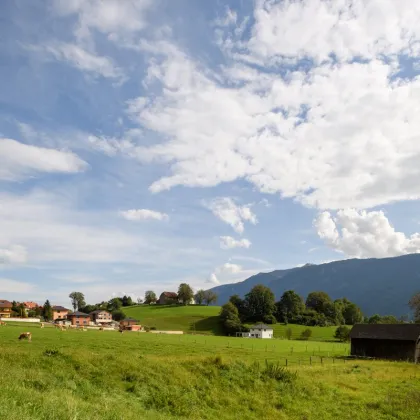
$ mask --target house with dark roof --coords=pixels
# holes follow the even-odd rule
[[[62,306],[56,305],[57,306],[52,306],[53,317],[53,321],[57,320],[58,319],[62,319],[66,318],[69,312],[70,311],[66,308]]]
[[[157,304],[161,305],[165,305],[174,304],[178,303],[179,301],[177,293],[173,292],[163,292],[160,296],[157,302]]]
[[[73,326],[85,326],[89,325],[90,321],[90,315],[79,311],[76,311],[72,313],[67,315],[67,319],[70,321]]]
[[[11,317],[12,307],[13,307],[12,303],[6,300],[0,300],[0,318],[9,318]]]
[[[420,362],[420,324],[355,324],[350,333],[351,345],[351,355],[362,357],[370,357],[382,359],[401,360]]]
[[[141,330],[142,326],[140,325],[138,320],[129,317],[124,319],[119,322],[120,328],[122,330],[137,331]]]
[[[112,322],[112,314],[109,312],[105,310],[96,310],[89,313],[90,317],[92,321],[93,322],[97,324],[108,324]]]

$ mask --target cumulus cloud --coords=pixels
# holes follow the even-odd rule
[[[129,102],[128,112],[140,125],[163,136],[165,141],[149,147],[138,147],[136,157],[143,162],[156,162],[170,165],[171,174],[155,181],[150,187],[151,191],[158,192],[180,185],[192,187],[208,187],[244,178],[261,191],[295,199],[305,205],[322,209],[367,208],[396,201],[420,198],[420,136],[420,121],[417,110],[420,94],[420,79],[418,72],[404,68],[397,58],[399,53],[416,62],[420,57],[420,29],[416,22],[420,15],[420,4],[414,0],[396,3],[392,0],[375,0],[368,2],[359,0],[331,2],[312,0],[303,2],[287,1],[281,2],[257,1],[254,13],[255,20],[246,31],[236,31],[228,24],[219,43],[230,63],[220,67],[205,68],[202,63],[168,42],[148,46],[147,53],[160,52],[151,59],[147,75],[154,94],[160,86],[160,94],[140,97]]]
[[[169,220],[169,216],[165,213],[163,213],[147,209],[132,209],[120,212],[121,216],[127,220],[134,221],[139,221],[152,219],[153,220],[165,221]]]
[[[222,249],[243,248],[248,248],[251,246],[251,242],[247,239],[238,239],[238,240],[230,236],[221,236],[220,239],[220,246]]]
[[[88,165],[73,152],[53,149],[24,144],[12,139],[0,138],[0,179],[12,181],[21,179],[30,176],[39,172],[56,173],[74,173],[82,171],[86,169]]]
[[[256,215],[252,211],[249,205],[240,206],[236,204],[232,198],[226,197],[220,197],[222,198],[217,198],[207,203],[204,203],[206,207],[212,211],[215,216],[224,222],[230,225],[236,232],[240,233],[244,233],[244,222],[249,222],[255,225],[258,221]]]
[[[228,278],[232,275],[236,275],[242,272],[242,267],[239,265],[231,263],[226,263],[224,264],[219,266],[215,268],[214,272],[211,273],[207,281],[208,283],[212,283],[218,285],[221,281],[219,277],[223,277],[224,279]]]
[[[396,231],[382,211],[358,211],[354,209],[339,210],[334,217],[330,212],[322,212],[314,221],[314,225],[317,230],[319,236],[327,245],[349,257],[367,258],[372,257],[380,258],[420,252],[420,234],[416,233],[408,236],[401,232]]]
[[[5,264],[21,264],[27,262],[27,252],[25,247],[18,245],[12,245],[11,247],[4,249],[0,248],[0,265]]]

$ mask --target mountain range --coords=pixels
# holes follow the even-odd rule
[[[316,265],[310,264],[300,267],[257,274],[241,282],[217,286],[211,289],[219,296],[217,304],[222,305],[228,301],[231,295],[236,294],[243,297],[257,284],[262,284],[269,287],[274,293],[277,301],[285,290],[294,290],[305,299],[307,294],[313,291],[325,291],[334,299],[345,297],[357,304],[365,315],[370,316],[374,314],[399,316],[411,314],[407,303],[413,294],[420,291],[420,254],[411,254],[397,257],[378,259],[349,259]]]

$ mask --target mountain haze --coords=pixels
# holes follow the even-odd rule
[[[305,299],[308,293],[314,291],[326,291],[333,299],[346,297],[360,306],[365,315],[381,314],[406,315],[410,313],[407,303],[410,298],[415,292],[420,291],[420,254],[412,254],[398,257],[379,259],[352,259],[317,265],[308,264],[302,267],[257,274],[241,282],[214,287],[210,289],[219,295],[218,304],[222,305],[228,301],[231,295],[236,294],[242,297],[256,284],[263,284],[271,288],[278,300],[285,290],[294,290]]]

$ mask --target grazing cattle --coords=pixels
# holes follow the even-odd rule
[[[6,326],[7,324],[5,322],[1,321],[0,322],[0,326]]]
[[[100,326],[99,331],[104,331],[104,329],[105,328],[101,327]]]
[[[40,328],[44,328],[44,323],[41,323],[40,326]]]
[[[119,330],[120,333],[123,333],[124,331],[121,327]]]
[[[24,332],[26,333],[21,333],[18,339],[20,340],[24,339],[28,339],[26,340],[31,341],[32,337],[32,336],[31,332]]]

